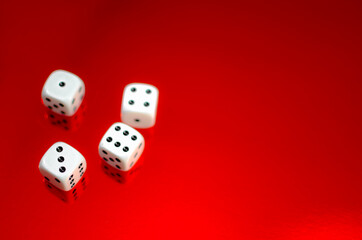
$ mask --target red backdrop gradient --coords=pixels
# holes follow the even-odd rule
[[[2,239],[308,239],[362,239],[362,184],[361,120],[362,9],[360,1],[103,1],[32,1],[0,3],[0,38],[1,168],[0,230]],[[120,103],[124,86],[132,82],[145,82],[157,86],[160,91],[159,111],[156,126],[147,146],[143,165],[131,182],[117,183],[103,172],[97,150],[100,139],[109,126],[120,119]],[[56,141],[65,141],[79,150],[88,161],[87,188],[77,200],[70,204],[65,203],[45,188],[38,170],[38,164],[43,154]],[[40,98],[42,86],[50,73],[56,69],[65,69],[81,77],[86,85],[84,118],[78,128],[68,131],[53,125],[46,119]]]

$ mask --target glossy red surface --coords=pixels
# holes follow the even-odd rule
[[[2,190],[0,227],[2,239],[357,239],[362,239],[361,146],[361,55],[361,1],[133,1],[44,1],[4,2],[0,4],[0,62],[1,134],[2,158],[0,162]],[[146,144],[143,164],[131,181],[119,183],[103,172],[97,150],[100,139],[109,126],[120,119],[120,107],[123,87],[130,82],[145,82],[157,86],[160,91],[159,110],[156,125]],[[67,204],[44,187],[38,167],[42,155],[56,141],[65,141],[80,151],[88,161],[87,188],[78,199]],[[85,111],[80,125],[67,130],[49,121],[40,100],[42,87],[49,74],[56,69],[64,69],[79,75],[86,84]]]

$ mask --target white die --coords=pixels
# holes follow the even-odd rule
[[[55,186],[62,190],[67,191],[71,190],[77,183],[81,178],[86,170],[87,166],[85,158],[83,157],[81,153],[71,146],[63,142],[55,142],[47,151],[42,158],[39,164],[39,169],[44,178]]]
[[[50,74],[43,87],[42,92],[42,98],[44,105],[53,111],[61,115],[71,116],[75,114],[82,102],[84,97],[85,91],[85,86],[83,81],[79,77],[74,74],[67,71],[61,70],[56,70]]]
[[[157,88],[153,86],[148,84],[138,83],[133,83],[127,85],[124,90],[123,95],[121,110],[121,120],[125,123],[133,127],[138,128],[149,128],[154,126],[156,120],[157,108],[159,92]]]
[[[145,142],[143,137],[138,131],[127,125],[123,123],[114,123],[107,131],[100,141],[99,148],[99,156],[110,165],[115,168],[123,171],[127,171],[133,167],[142,154],[144,149]]]

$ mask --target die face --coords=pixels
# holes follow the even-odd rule
[[[144,148],[144,139],[142,135],[137,131],[131,127],[123,123],[114,123],[107,131],[100,141],[99,148],[99,154],[102,159],[111,166],[119,170],[123,171],[127,171],[132,168],[139,158],[143,152]]]
[[[48,108],[57,113],[62,115],[71,116],[75,113],[81,104],[83,100],[85,92],[85,88],[84,83],[79,77],[72,73],[62,70],[56,70],[50,74],[43,87],[42,92],[42,98],[43,102]]]
[[[82,176],[86,170],[87,166],[85,159],[78,151],[69,145],[63,142],[57,142],[51,146],[43,156],[39,164],[39,170],[46,180],[62,190],[68,191],[74,187]]]
[[[156,119],[158,100],[159,92],[157,88],[153,86],[148,84],[138,83],[133,83],[127,85],[124,90],[123,94],[121,112],[121,117],[122,121],[131,126],[137,128],[149,128],[154,126]]]

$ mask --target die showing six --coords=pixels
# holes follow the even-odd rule
[[[127,171],[131,169],[139,159],[143,152],[145,145],[144,137],[135,129],[123,123],[118,122],[111,125],[102,138],[99,145],[99,155],[106,163],[115,168],[122,171]]]

